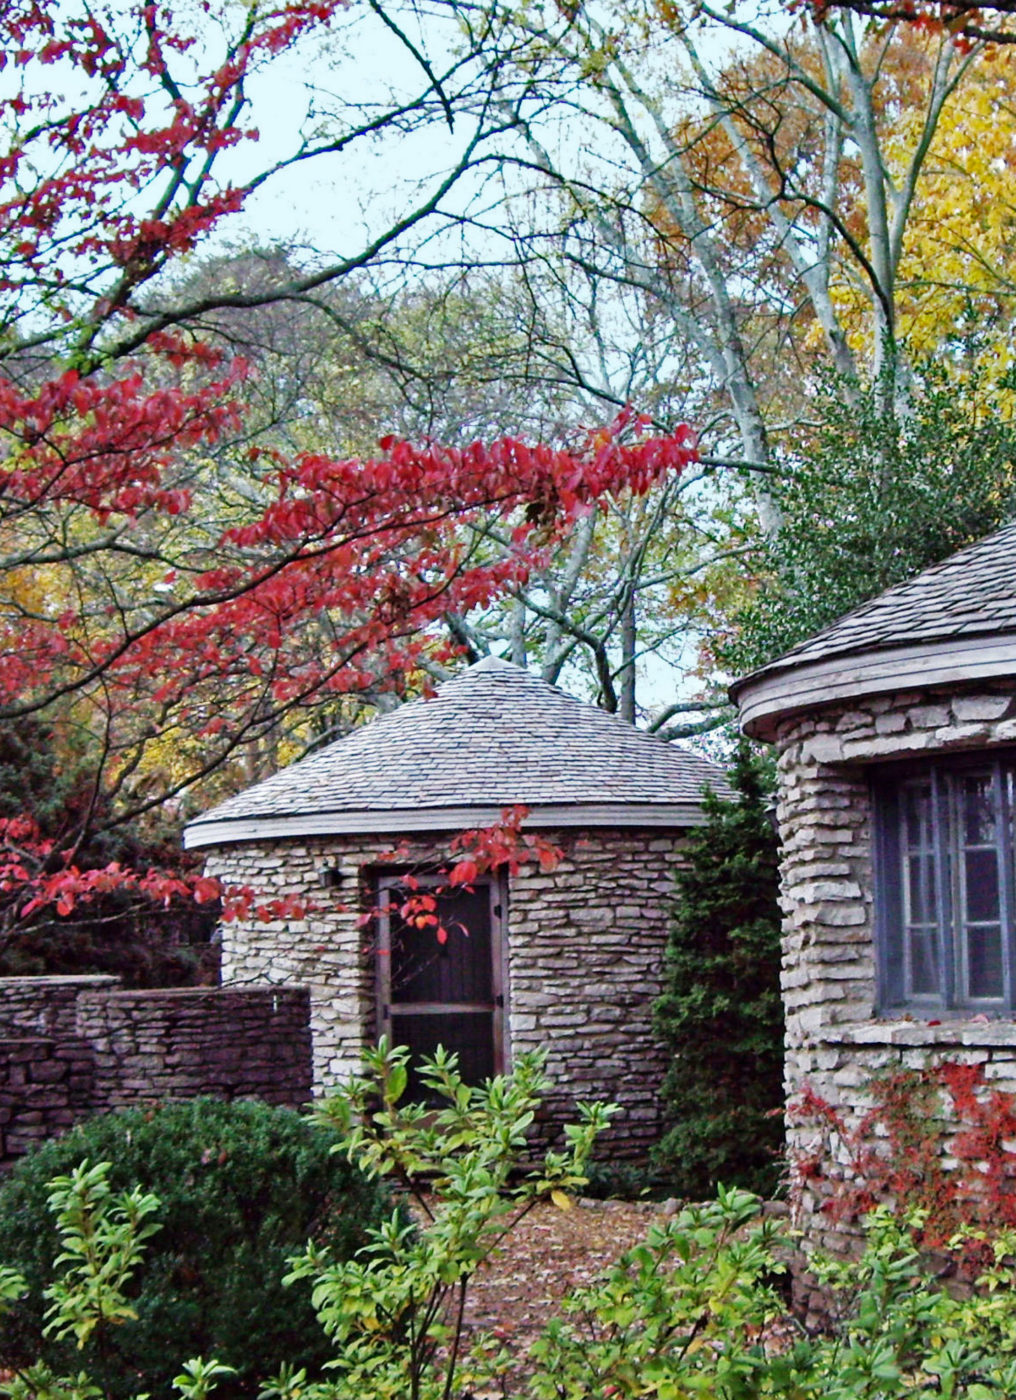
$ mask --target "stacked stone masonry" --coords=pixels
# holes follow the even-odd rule
[[[1016,1029],[1010,1022],[953,1021],[940,1025],[908,1019],[880,1020],[876,1015],[873,880],[873,829],[870,776],[877,765],[891,760],[989,749],[1016,743],[1016,684],[1002,683],[874,698],[825,708],[782,723],[777,736],[780,788],[778,815],[783,843],[784,993],[787,1016],[786,1089],[792,1105],[805,1084],[842,1113],[849,1126],[859,1122],[866,1106],[859,1089],[875,1072],[892,1065],[916,1067],[944,1060],[984,1063],[986,1076],[1001,1089],[1016,1092]],[[820,1213],[820,1197],[799,1182],[798,1214],[810,1242],[838,1252],[851,1245],[844,1228]],[[811,1159],[816,1149],[816,1127],[790,1118],[788,1133],[791,1162]],[[948,1154],[948,1135],[942,1137],[942,1155]]]
[[[0,1165],[22,1155],[33,1143],[56,1134],[92,1113],[207,1094],[227,1099],[253,1097],[297,1108],[308,1102],[311,1093],[309,999],[305,988],[121,990],[117,979],[109,977],[0,978]]]
[[[658,992],[682,832],[596,830],[546,832],[565,856],[551,874],[527,863],[510,880],[507,932],[507,997],[509,1055],[545,1046],[552,1089],[545,1106],[545,1138],[554,1137],[560,1124],[573,1118],[577,1100],[610,1099],[622,1106],[611,1130],[609,1151],[642,1160],[658,1134],[656,1095],[666,1057],[652,1030],[652,1003]],[[264,924],[233,922],[223,928],[222,977],[227,986],[302,983],[311,987],[316,1089],[320,1092],[360,1070],[363,1049],[375,1037],[375,985],[374,932],[360,918],[374,903],[372,875],[387,866],[432,868],[449,857],[441,838],[406,842],[395,835],[333,836],[245,843],[209,851],[206,872],[229,884],[252,885],[268,899],[293,894],[316,905],[304,919]],[[323,871],[339,871],[335,900],[323,886]]]

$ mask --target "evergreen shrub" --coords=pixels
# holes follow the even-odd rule
[[[252,1101],[223,1102],[206,1098],[96,1117],[27,1154],[0,1187],[0,1264],[15,1267],[25,1278],[29,1291],[0,1321],[0,1367],[23,1366],[41,1359],[62,1375],[83,1369],[115,1400],[142,1394],[168,1396],[183,1359],[211,1355],[238,1373],[218,1389],[221,1396],[255,1396],[262,1382],[287,1360],[315,1374],[329,1357],[329,1345],[314,1315],[308,1281],[283,1288],[289,1260],[312,1240],[343,1262],[365,1243],[368,1229],[390,1210],[384,1190],[330,1149],[337,1137],[326,1128],[312,1126],[291,1110]],[[59,1243],[57,1224],[47,1204],[51,1179],[70,1172],[81,1162],[110,1162],[109,1183],[115,1191],[138,1187],[159,1197],[158,1223],[130,1289],[137,1318],[97,1331],[79,1353],[72,1342],[45,1337],[43,1288],[52,1280]]]
[[[782,1141],[783,1013],[780,986],[781,924],[778,900],[778,844],[768,813],[769,800],[762,765],[743,744],[732,772],[733,800],[705,794],[706,823],[691,836],[685,852],[689,864],[679,872],[677,902],[665,959],[664,990],[655,1007],[655,1026],[672,1056],[660,1092],[665,1133],[654,1155],[654,1167],[667,1178],[674,1193],[699,1201],[713,1194],[718,1184],[769,1194],[778,1182]]]

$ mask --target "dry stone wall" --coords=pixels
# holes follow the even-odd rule
[[[860,1090],[874,1072],[895,1064],[913,1067],[944,1060],[984,1063],[986,1075],[1001,1087],[1016,1091],[1016,1028],[1009,1022],[953,1021],[940,1025],[909,1019],[879,1019],[876,1014],[873,878],[873,825],[869,775],[877,764],[892,760],[978,750],[1016,743],[1016,684],[999,683],[939,692],[916,692],[835,705],[782,723],[777,735],[780,788],[778,815],[783,846],[782,897],[784,916],[783,988],[787,1015],[786,1088],[791,1105],[806,1084],[842,1114],[847,1125],[857,1125],[867,1105]],[[798,1181],[798,1215],[810,1242],[839,1252],[851,1246],[850,1234],[820,1211],[822,1197],[812,1184]],[[819,1144],[815,1125],[790,1118],[787,1137],[792,1161],[810,1161]]]
[[[224,1098],[255,1097],[297,1108],[308,1102],[311,1094],[309,1000],[306,988],[121,990],[117,979],[109,977],[0,978],[0,1165],[17,1157],[37,1141],[58,1133],[91,1113],[206,1094]]]
[[[509,1054],[544,1046],[549,1051],[548,1072],[555,1085],[546,1105],[546,1136],[574,1114],[575,1100],[608,1098],[623,1107],[611,1130],[612,1153],[641,1159],[658,1134],[656,1097],[665,1056],[651,1029],[651,1007],[658,990],[675,874],[683,837],[681,832],[600,830],[546,832],[565,854],[553,873],[527,864],[510,880],[507,943]],[[377,836],[340,836],[249,842],[210,851],[206,872],[226,882],[253,886],[266,899],[295,895],[317,905],[305,918],[265,923],[231,921],[222,930],[222,974],[225,985],[307,984],[311,989],[316,1087],[321,1091],[360,1069],[362,1051],[375,1035],[374,934],[362,926],[361,913],[372,905],[371,873],[391,863],[398,847],[400,865],[434,866],[449,857],[444,841],[403,840],[395,833]],[[325,871],[338,871],[335,899],[322,885]]]

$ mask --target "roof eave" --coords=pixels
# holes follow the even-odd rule
[[[779,722],[840,701],[973,681],[986,681],[1016,676],[1016,634],[1009,632],[937,639],[916,644],[877,648],[866,652],[841,654],[775,670],[766,667],[736,682],[731,688],[743,732],[754,738],[774,740]]]
[[[198,819],[184,829],[184,848],[194,849],[267,839],[356,834],[400,834],[420,832],[444,833],[494,825],[502,819],[502,806],[466,806],[458,807],[340,811],[236,817],[209,821]],[[609,827],[679,829],[702,825],[707,818],[699,802],[692,799],[670,803],[532,804],[522,826],[532,829]]]

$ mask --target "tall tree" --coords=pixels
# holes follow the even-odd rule
[[[786,473],[776,489],[785,525],[777,540],[754,551],[755,590],[735,613],[733,633],[720,648],[725,664],[743,674],[773,658],[877,593],[916,574],[1011,519],[1016,511],[1016,445],[1011,370],[997,383],[976,372],[960,385],[941,367],[933,363],[916,369],[910,397],[910,411],[901,420],[883,394],[856,386],[848,397],[837,379],[831,379],[814,407],[818,424],[788,459]]]
[[[782,1131],[783,1012],[780,991],[780,926],[777,839],[768,817],[766,782],[761,765],[742,744],[732,774],[733,800],[706,795],[706,824],[695,833],[687,848],[688,865],[678,875],[679,900],[666,953],[663,992],[655,1007],[655,1025],[672,1057],[660,1091],[665,1130],[653,1160],[677,1191],[696,1200],[714,1192],[718,1183],[769,1193],[779,1178]]]
[[[516,163],[556,196],[545,203],[542,225],[524,204],[515,233],[525,254],[571,265],[582,279],[631,288],[666,323],[690,360],[692,378],[710,382],[714,414],[706,450],[764,466],[787,418],[803,414],[802,384],[821,363],[843,375],[883,382],[885,364],[906,380],[905,351],[899,336],[900,273],[909,224],[936,131],[979,58],[946,34],[923,42],[896,28],[871,38],[850,14],[790,27],[759,20],[754,9],[698,4],[690,18],[681,9],[615,5],[609,12],[538,7],[525,10],[534,87],[569,113],[557,130],[535,118],[519,121],[523,150]],[[851,316],[864,317],[870,360],[859,364]],[[908,141],[899,139],[904,107]],[[838,293],[849,287],[849,309]]]

